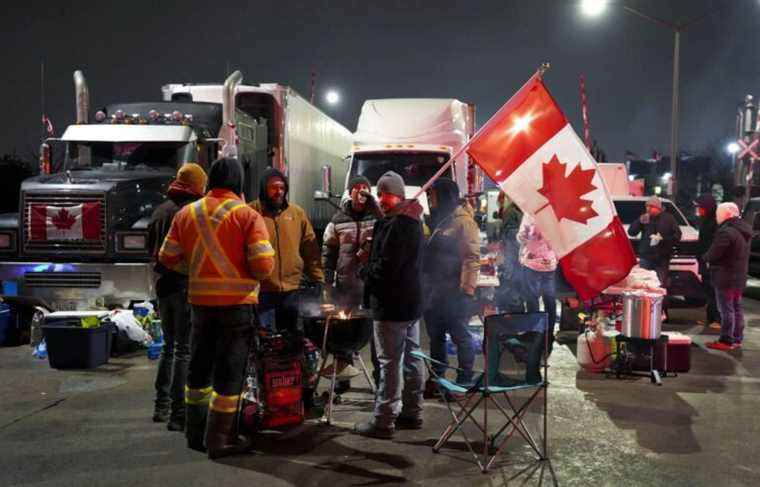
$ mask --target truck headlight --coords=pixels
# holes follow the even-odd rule
[[[119,250],[130,251],[143,251],[147,249],[147,236],[141,233],[139,234],[122,234],[118,240],[119,246],[118,244]]]
[[[0,251],[11,251],[15,250],[15,234],[12,232],[0,232]]]

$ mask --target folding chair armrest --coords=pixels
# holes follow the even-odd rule
[[[458,371],[466,372],[465,370],[450,365],[434,359],[423,352],[419,351],[412,351],[411,355],[426,362],[433,364],[437,364],[451,370]],[[474,373],[483,373],[483,371],[474,369],[471,371]]]

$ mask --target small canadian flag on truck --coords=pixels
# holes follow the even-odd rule
[[[37,204],[31,205],[31,215],[30,236],[32,240],[99,240],[101,231],[100,212],[100,202],[90,202],[72,206],[56,206]]]

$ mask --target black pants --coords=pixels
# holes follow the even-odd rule
[[[170,406],[172,419],[177,420],[184,418],[184,405],[185,385],[187,376],[190,353],[190,306],[187,302],[187,290],[180,290],[167,296],[160,296],[158,300],[164,344],[160,359],[155,383],[156,393],[156,410],[167,410]]]
[[[191,356],[189,368],[188,385],[189,389],[201,389],[211,386],[217,394],[226,396],[237,395],[241,393],[250,342],[252,338],[255,317],[252,305],[225,306],[215,307],[192,305],[192,319]]]
[[[260,293],[259,298],[258,312],[264,327],[274,331],[288,331],[292,333],[298,331],[299,299],[299,295],[298,291],[289,291],[287,292],[264,292]]]

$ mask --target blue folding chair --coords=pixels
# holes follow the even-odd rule
[[[517,432],[537,455],[539,460],[548,460],[547,427],[548,358],[549,336],[553,331],[548,326],[547,313],[514,313],[486,316],[484,322],[484,370],[477,373],[473,384],[458,384],[435,372],[433,365],[437,364],[453,370],[459,370],[433,359],[420,351],[411,352],[426,363],[431,378],[436,384],[442,396],[450,398],[446,403],[452,419],[433,447],[433,451],[437,453],[457,431],[461,434],[466,445],[482,472],[488,472],[512,436]],[[530,406],[539,395],[543,395],[542,420],[542,435],[538,442],[523,420]],[[483,436],[483,453],[477,453],[463,427],[466,422],[474,424]],[[498,428],[489,428],[489,406],[506,419]],[[505,350],[511,354],[510,369],[505,369],[500,366]],[[516,391],[531,391],[527,399],[516,397]],[[482,420],[477,415],[478,408],[482,409]],[[495,420],[490,419],[492,427]]]

